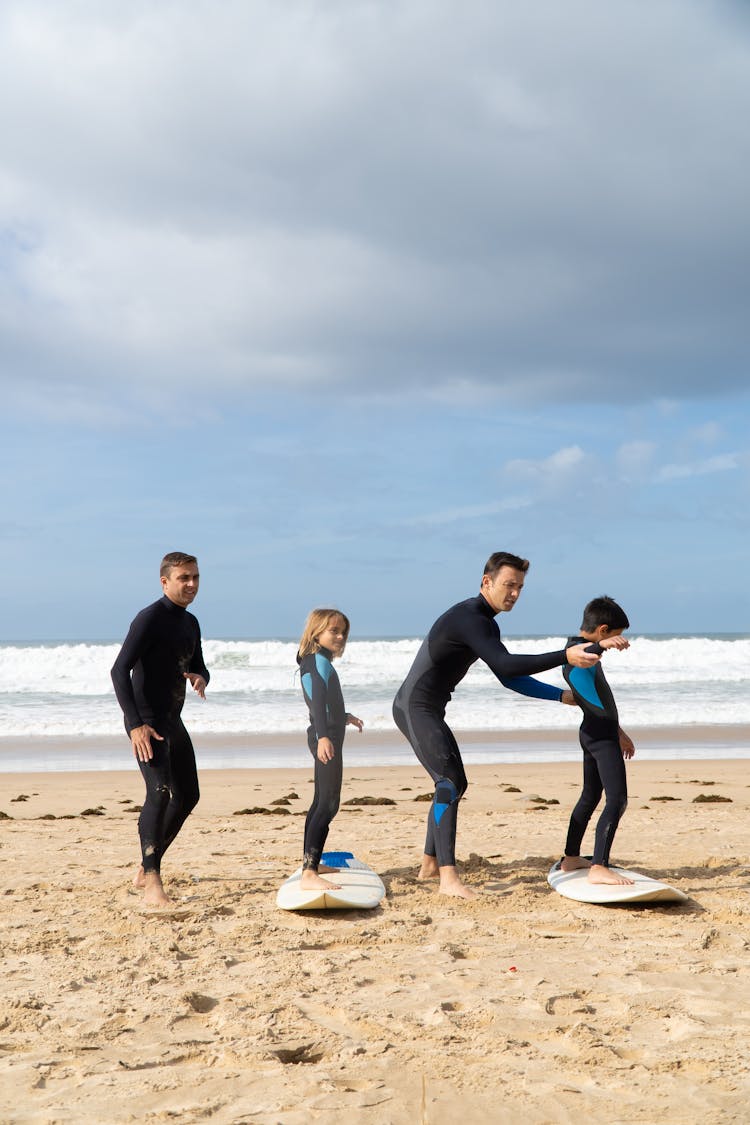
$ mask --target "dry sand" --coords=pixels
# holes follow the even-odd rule
[[[0,808],[13,819],[0,822],[3,988],[0,1004],[0,1121],[115,1125],[120,1122],[305,1123],[426,1123],[681,1122],[746,1122],[750,1113],[750,976],[749,783],[747,761],[638,762],[629,766],[631,801],[616,840],[614,860],[669,881],[691,895],[682,906],[599,907],[573,903],[551,892],[544,877],[560,851],[579,780],[578,764],[474,766],[459,818],[459,857],[479,899],[469,904],[448,899],[414,878],[428,805],[415,799],[431,789],[420,768],[358,768],[345,773],[344,801],[357,796],[388,797],[396,804],[342,807],[328,845],[353,850],[382,874],[389,893],[379,909],[369,912],[286,914],[275,907],[275,889],[298,862],[312,770],[203,772],[203,799],[164,862],[165,882],[177,905],[169,915],[145,914],[129,880],[138,859],[134,804],[143,797],[139,773],[3,775]],[[698,795],[732,800],[694,803]],[[233,815],[257,806],[273,812]]]

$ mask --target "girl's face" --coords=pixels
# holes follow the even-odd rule
[[[347,638],[346,625],[344,619],[339,616],[335,616],[329,619],[323,631],[315,638],[319,646],[328,649],[335,656],[339,656],[343,653],[346,643]]]

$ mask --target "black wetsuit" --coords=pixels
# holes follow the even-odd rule
[[[199,800],[199,789],[193,745],[181,719],[186,689],[185,672],[198,673],[207,683],[210,678],[203,659],[199,624],[194,615],[164,596],[135,616],[112,670],[112,678],[117,699],[123,711],[126,732],[148,723],[162,736],[163,741],[152,739],[153,759],[138,763],[146,784],[146,797],[139,819],[139,826],[144,872],[159,871],[162,856]]]
[[[627,805],[627,785],[626,770],[619,740],[619,722],[617,708],[600,662],[592,668],[582,669],[565,664],[563,675],[583,712],[579,735],[583,756],[583,789],[571,816],[565,848],[565,856],[579,856],[582,840],[589,822],[604,792],[605,804],[596,826],[593,864],[609,866],[610,852],[616,830]],[[588,643],[581,636],[568,639],[568,646]],[[590,650],[601,654],[604,650],[597,644],[589,644]]]
[[[303,694],[309,710],[310,724],[307,731],[308,745],[314,760],[314,790],[313,801],[306,817],[303,856],[303,868],[317,871],[331,822],[338,811],[342,782],[342,754],[347,716],[339,679],[332,665],[332,653],[322,647],[317,653],[298,658]],[[329,762],[321,762],[317,756],[318,740],[324,737],[330,739],[334,747],[334,757]]]
[[[419,760],[435,782],[435,796],[428,815],[425,855],[437,856],[439,866],[455,866],[456,806],[468,787],[459,749],[452,732],[444,721],[445,709],[454,689],[478,659],[484,661],[504,686],[530,697],[560,701],[562,690],[529,678],[532,674],[546,671],[565,663],[565,650],[537,655],[510,654],[502,642],[495,611],[481,594],[452,607],[436,621],[422,645],[406,678],[395,698],[393,712],[395,723],[411,744]]]

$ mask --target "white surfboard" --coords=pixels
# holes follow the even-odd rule
[[[320,863],[337,869],[329,873],[323,873],[321,877],[340,886],[340,890],[301,889],[299,884],[302,872],[301,867],[285,880],[277,894],[276,902],[279,907],[286,910],[358,909],[372,909],[385,897],[385,887],[379,876],[366,864],[358,860],[349,852],[324,852]]]
[[[577,901],[595,904],[637,903],[644,902],[683,902],[688,900],[688,895],[676,888],[637,872],[617,867],[612,868],[633,881],[632,885],[600,885],[589,883],[588,872],[585,868],[570,872],[562,872],[559,860],[550,870],[547,878],[550,886],[563,896]]]

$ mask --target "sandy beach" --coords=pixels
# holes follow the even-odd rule
[[[201,802],[164,862],[165,884],[177,903],[168,914],[147,913],[129,882],[137,861],[136,819],[143,788],[138,772],[4,774],[0,834],[3,982],[0,1010],[0,1122],[20,1123],[214,1122],[218,1125],[330,1123],[515,1122],[745,1122],[750,1095],[747,1059],[750,1030],[748,859],[750,855],[750,783],[746,761],[638,761],[629,766],[630,802],[615,843],[615,861],[667,880],[691,896],[683,905],[599,907],[571,902],[550,891],[545,874],[559,853],[580,780],[577,763],[474,766],[459,821],[459,860],[479,897],[469,904],[446,898],[415,879],[430,786],[420,767],[355,767],[345,773],[344,801],[367,797],[389,803],[342,805],[328,846],[353,850],[383,875],[388,897],[374,912],[283,913],[274,904],[278,884],[298,864],[312,770],[204,770]]]

